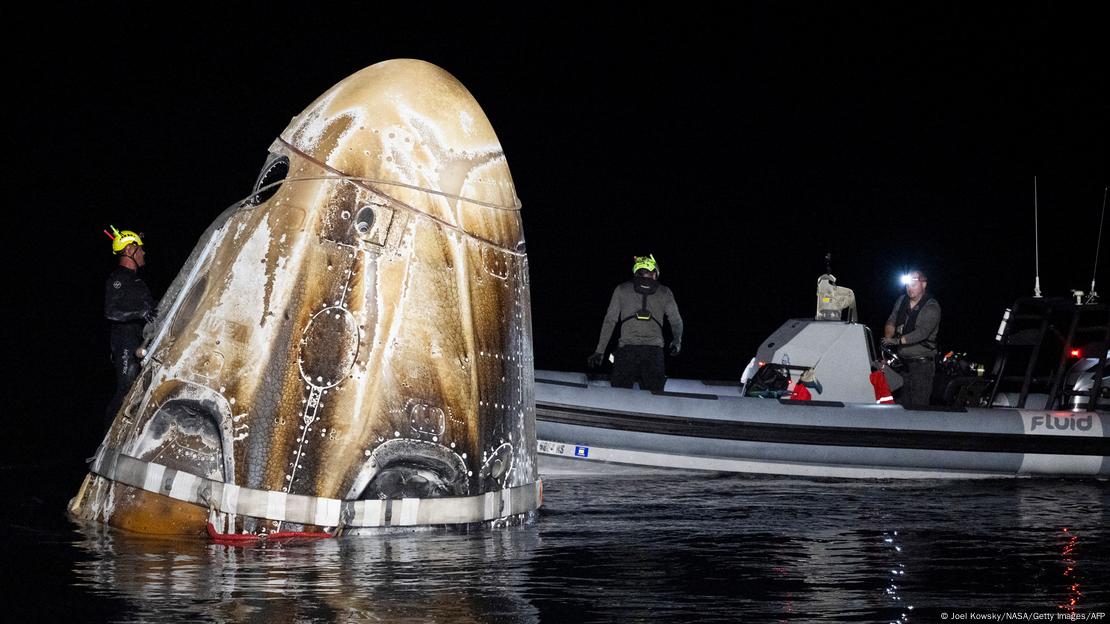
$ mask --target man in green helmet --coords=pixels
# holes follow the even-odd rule
[[[683,322],[671,290],[658,282],[659,271],[654,256],[648,255],[634,257],[633,279],[617,286],[614,290],[603,322],[597,347],[588,360],[589,367],[597,367],[603,362],[605,350],[615,327],[620,324],[620,337],[610,380],[613,387],[631,388],[638,381],[641,389],[663,391],[665,382],[663,321],[665,317],[670,325],[672,336],[669,352],[672,356],[678,354],[681,348]]]
[[[116,379],[116,391],[105,412],[105,427],[110,426],[121,406],[123,400],[138,374],[140,366],[135,351],[142,343],[144,325],[155,317],[155,304],[149,289],[138,273],[139,268],[145,266],[145,251],[141,235],[129,230],[118,230],[111,225],[112,232],[106,232],[112,240],[112,251],[118,258],[118,264],[105,282],[105,317],[110,323],[110,335],[111,357]]]

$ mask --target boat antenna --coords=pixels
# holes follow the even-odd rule
[[[1088,304],[1097,303],[1098,296],[1095,287],[1095,280],[1097,273],[1098,259],[1101,242],[1101,236],[1104,225],[1107,197],[1107,191],[1108,187],[1104,187],[1104,198],[1102,204],[1102,208],[1099,226],[1099,233],[1096,245],[1094,264],[1090,289],[1087,301]]]
[[[1037,183],[1034,175],[1034,201],[1035,213],[1034,217],[1035,235],[1035,274],[1034,297],[1038,298],[1042,297],[1039,279],[1039,242],[1038,219]]]

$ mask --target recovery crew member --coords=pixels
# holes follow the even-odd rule
[[[155,303],[148,287],[138,274],[138,269],[145,265],[145,251],[141,235],[129,230],[117,230],[114,226],[110,226],[113,232],[107,234],[112,240],[112,251],[118,258],[118,264],[106,280],[104,314],[110,324],[109,335],[112,361],[116,379],[116,391],[106,410],[105,428],[110,426],[121,406],[124,398],[138,374],[140,366],[135,351],[142,343],[144,325],[155,318]]]
[[[595,352],[587,359],[591,368],[602,364],[605,350],[615,327],[620,323],[620,335],[610,382],[613,387],[631,388],[637,380],[643,390],[663,391],[665,383],[663,319],[668,319],[673,338],[668,352],[673,356],[680,352],[683,329],[683,323],[671,289],[658,282],[659,271],[654,256],[648,255],[634,257],[633,279],[619,285],[614,289],[603,323]]]
[[[903,277],[906,292],[897,299],[884,328],[883,344],[893,347],[906,366],[906,371],[899,401],[903,404],[927,406],[932,392],[941,308],[936,299],[926,293],[927,277],[921,270],[913,270]]]

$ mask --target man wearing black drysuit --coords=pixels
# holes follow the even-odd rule
[[[109,322],[111,358],[116,379],[116,391],[105,412],[105,428],[110,426],[121,406],[124,398],[138,374],[140,366],[135,351],[143,342],[143,326],[154,318],[155,303],[148,287],[138,274],[138,269],[145,265],[145,253],[140,236],[130,231],[116,231],[113,240],[113,251],[119,258],[118,267],[109,275],[105,285],[105,317]]]

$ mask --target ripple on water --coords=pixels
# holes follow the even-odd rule
[[[74,530],[67,524],[10,527],[5,537],[10,568],[25,571],[18,586],[65,599],[40,599],[34,604],[40,620],[69,615],[62,604],[78,604],[101,620],[153,622],[329,621],[451,622],[774,621],[820,622],[935,621],[939,610],[1107,611],[1110,543],[1105,515],[1109,497],[1106,483],[1051,480],[931,481],[850,481],[751,476],[686,474],[614,479],[545,478],[545,505],[533,524],[496,530],[381,535],[241,548],[215,545],[203,540],[150,539],[96,527]]]

